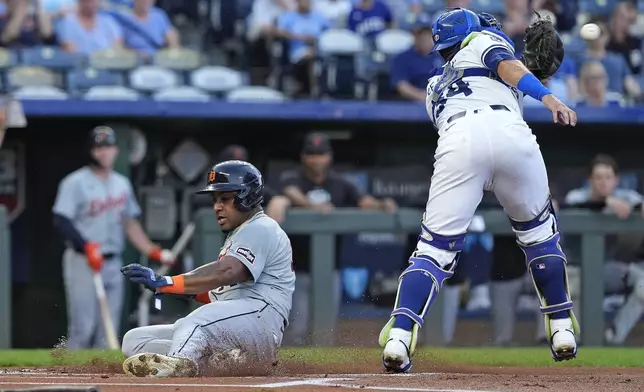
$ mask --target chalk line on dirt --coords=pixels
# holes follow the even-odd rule
[[[27,382],[23,381],[5,382],[0,382],[0,385],[56,385],[85,386],[94,386],[98,387],[103,386],[140,387],[162,387],[187,388],[196,386],[200,388],[280,388],[299,386],[315,386],[335,388],[343,388],[376,391],[420,392],[492,392],[490,391],[453,389],[418,388],[410,387],[376,386],[369,386],[350,384],[338,383],[338,381],[344,381],[347,379],[323,378],[312,379],[277,383],[245,384],[205,384],[183,383],[160,384],[158,383],[130,383],[98,382],[94,383],[82,382],[71,382],[67,383],[53,382]]]

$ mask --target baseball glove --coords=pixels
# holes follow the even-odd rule
[[[543,80],[552,76],[558,69],[564,57],[564,50],[563,43],[552,22],[549,18],[543,18],[535,11],[534,11],[538,18],[525,29],[524,48],[521,58],[522,63],[539,79]]]

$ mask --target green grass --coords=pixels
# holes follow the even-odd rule
[[[439,364],[450,365],[516,366],[544,367],[555,366],[546,347],[530,348],[491,348],[487,347],[465,348],[424,348],[417,351],[415,359]],[[120,352],[91,350],[70,352],[58,350],[0,350],[0,367],[23,366],[83,365],[98,360],[103,362],[118,363],[125,359]],[[280,358],[285,361],[295,361],[316,364],[335,363],[333,364],[363,362],[369,357],[378,363],[381,353],[378,348],[288,348],[281,351]],[[617,367],[644,367],[644,349],[632,348],[587,348],[581,347],[577,360],[556,364],[556,366]]]

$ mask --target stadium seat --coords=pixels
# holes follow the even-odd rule
[[[89,57],[89,64],[92,68],[116,71],[127,71],[137,67],[140,63],[140,59],[134,51],[123,49],[108,49],[91,53]]]
[[[16,52],[12,51],[2,48],[0,48],[0,69],[6,69],[14,66],[17,62],[17,57]]]
[[[165,88],[153,94],[153,99],[159,101],[180,101],[203,102],[208,102],[210,98],[209,94],[197,88],[189,86],[182,86],[178,87],[173,87]]]
[[[357,63],[356,58],[359,56],[366,56],[366,48],[364,39],[359,35],[349,30],[341,29],[330,29],[323,33],[319,38],[318,43],[318,47],[322,61],[322,69],[321,86],[323,95],[329,95],[333,97],[352,98],[356,97],[356,93],[358,85],[357,71],[362,73],[365,69],[359,69],[358,64],[366,65],[366,61]]]
[[[621,0],[579,0],[579,12],[592,14],[593,15],[609,15],[614,9]]]
[[[20,55],[22,65],[40,66],[51,69],[58,70],[65,70],[82,66],[86,60],[86,56],[82,54],[66,52],[54,47],[34,47],[21,50]]]
[[[318,40],[318,50],[324,55],[354,55],[363,51],[365,46],[364,39],[358,34],[346,29],[330,29],[321,34]]]
[[[77,69],[70,72],[66,75],[66,84],[67,88],[70,92],[75,94],[80,93],[84,93],[92,87],[97,86],[119,86],[123,85],[123,79],[121,75],[109,71],[93,69],[94,68],[87,68],[85,69]]]
[[[9,70],[7,77],[7,84],[9,89],[12,90],[22,87],[33,86],[55,86],[56,82],[56,77],[54,73],[46,68],[34,66],[19,66]]]
[[[190,76],[190,84],[202,90],[216,94],[224,93],[242,86],[243,84],[243,78],[241,73],[235,70],[226,67],[218,66],[206,66],[192,72]]]
[[[13,96],[21,100],[64,100],[68,98],[68,94],[64,91],[58,88],[50,86],[26,86],[20,88],[13,92]]]
[[[178,71],[191,71],[201,66],[202,62],[201,54],[195,50],[183,49],[167,49],[161,50],[155,53],[153,60],[154,65]]]
[[[229,102],[248,101],[282,102],[286,99],[282,92],[266,87],[260,86],[245,86],[229,91],[226,97]]]
[[[644,0],[638,0],[637,2],[637,6],[638,12],[643,13],[644,11]]]
[[[392,56],[406,50],[412,46],[414,41],[414,38],[412,34],[406,31],[400,30],[393,29],[384,31],[377,36],[375,41],[376,45],[376,50],[387,56]]]
[[[84,94],[83,98],[87,100],[128,100],[135,101],[140,99],[141,97],[139,93],[129,88],[121,86],[96,86],[91,88]]]
[[[141,66],[131,71],[129,77],[129,84],[134,89],[146,92],[154,92],[164,88],[173,87],[181,85],[180,77],[174,72],[165,68],[154,66]]]

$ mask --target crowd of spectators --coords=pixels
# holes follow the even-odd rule
[[[422,1],[413,0],[255,0],[248,21],[249,31],[261,31],[261,34],[250,35],[249,39],[254,42],[261,35],[262,42],[248,53],[254,65],[265,70],[264,75],[269,75],[278,62],[270,57],[276,41],[285,47],[293,46],[297,49],[289,49],[288,64],[281,69],[299,83],[308,86],[315,75],[310,64],[306,73],[301,71],[302,58],[292,54],[305,48],[310,59],[315,58],[316,42],[326,29],[345,28],[357,34],[367,41],[365,52],[358,54],[373,60],[383,50],[379,47],[378,36],[388,31],[407,30],[413,37],[393,57],[388,64],[389,84],[380,86],[380,97],[415,101],[422,100],[427,81],[426,74],[430,68],[442,65],[442,59],[435,54],[427,55],[431,47],[431,26],[436,17],[447,7],[463,7],[493,12],[503,22],[504,30],[514,39],[517,55],[521,53],[524,30],[534,16],[532,8],[553,20],[564,39],[566,47],[566,58],[560,70],[547,84],[568,102],[592,107],[617,106],[638,103],[642,100],[641,75],[642,50],[641,25],[638,21],[637,3],[633,1],[607,2],[607,6],[593,14],[592,0],[567,1],[547,0],[506,0],[502,6],[469,0]],[[578,34],[580,24],[592,22],[600,26],[601,34],[598,39],[584,41]],[[301,32],[300,24],[295,21],[313,20],[311,31]],[[271,83],[269,79],[258,78],[254,83]],[[359,78],[364,76],[359,65],[356,69]],[[526,106],[538,104],[527,99]],[[311,95],[309,89],[305,89],[305,95]]]
[[[644,80],[642,73],[642,36],[644,32],[644,19],[638,13],[639,4],[636,0],[598,2],[594,0],[500,0],[495,2],[471,0],[233,0],[180,2],[170,0],[0,0],[0,42],[4,48],[15,50],[45,46],[86,55],[106,49],[131,49],[142,58],[143,64],[161,49],[187,47],[199,49],[208,62],[238,70],[250,84],[270,87],[297,98],[335,97],[365,99],[423,101],[429,71],[444,64],[439,54],[428,54],[432,47],[431,30],[433,22],[448,7],[462,7],[493,13],[503,22],[504,31],[514,40],[517,56],[522,52],[524,29],[535,16],[532,9],[553,20],[564,40],[566,56],[558,73],[546,84],[567,103],[581,106],[604,107],[632,105],[642,101]],[[598,39],[582,40],[578,33],[580,26],[589,22],[596,23],[602,31]],[[198,29],[197,39],[172,25],[187,15]],[[525,106],[539,105],[533,100],[526,97]]]

